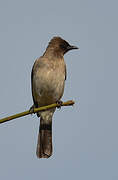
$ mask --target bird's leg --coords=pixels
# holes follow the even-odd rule
[[[35,105],[32,105],[29,110],[29,111],[32,115],[34,112]]]
[[[58,106],[57,108],[61,109],[61,107],[63,103],[63,101],[60,100],[56,101],[56,102]]]

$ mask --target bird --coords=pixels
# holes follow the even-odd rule
[[[33,104],[32,108],[36,108],[48,105],[55,103],[61,103],[61,98],[63,94],[64,90],[65,82],[67,74],[66,71],[66,65],[64,60],[64,56],[68,51],[76,49],[80,49],[76,46],[70,45],[67,41],[58,36],[54,36],[50,41],[44,53],[41,57],[37,58],[35,62],[34,63],[31,74],[31,84],[32,90]],[[40,122],[38,138],[36,153],[37,157],[40,158],[49,158],[52,154],[53,149],[52,142],[52,118],[56,108],[53,108],[48,110],[36,113],[39,118],[40,116]]]

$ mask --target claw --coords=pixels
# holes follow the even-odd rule
[[[32,105],[29,110],[29,111],[32,115],[34,113],[34,109],[35,107],[36,106]]]
[[[56,108],[61,109],[61,107],[63,103],[63,101],[59,100],[57,101],[56,102],[58,106],[58,107]]]

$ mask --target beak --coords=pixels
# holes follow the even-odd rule
[[[70,50],[76,49],[80,49],[76,46],[71,46],[70,44],[67,48],[68,52]]]

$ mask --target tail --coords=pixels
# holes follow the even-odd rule
[[[46,120],[41,117],[40,120],[40,125],[38,137],[37,149],[36,153],[38,158],[49,158],[52,154],[52,119],[51,117],[50,121],[44,121]]]

